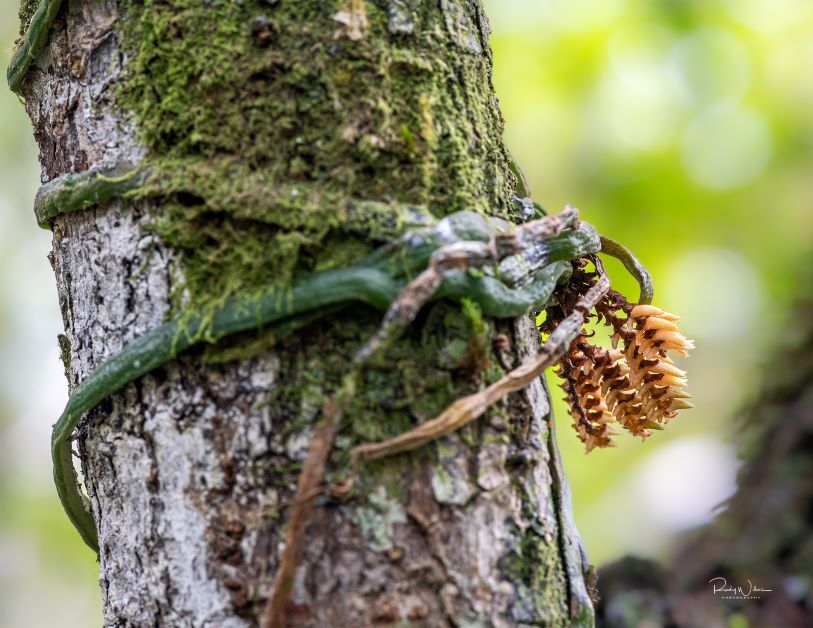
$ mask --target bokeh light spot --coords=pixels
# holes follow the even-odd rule
[[[687,174],[697,185],[716,190],[726,190],[749,184],[762,173],[769,161],[772,150],[772,141],[770,132],[762,117],[755,111],[741,107],[727,104],[709,107],[696,116],[685,128],[681,143],[681,158]]]
[[[722,100],[736,101],[742,98],[750,86],[752,73],[751,62],[744,44],[729,31],[717,28],[706,28],[685,37],[672,49],[669,62],[673,72],[679,79],[683,87],[685,99],[692,103],[707,103]]]
[[[689,437],[665,444],[642,462],[641,467],[635,474],[639,490],[643,493],[643,503],[650,517],[663,527],[678,531],[705,523],[713,517],[715,507],[733,494],[736,488],[736,475],[738,464],[734,448],[709,437]]]
[[[696,340],[708,342],[724,342],[751,331],[758,317],[762,301],[762,289],[760,281],[753,267],[741,254],[734,250],[722,248],[706,248],[693,250],[675,259],[663,284],[668,286],[670,306],[682,316],[681,327],[687,334]]]
[[[535,24],[545,23],[569,31],[584,31],[605,26],[613,22],[625,10],[626,0],[503,0],[499,2],[485,2],[494,32],[503,32],[526,29]]]
[[[679,86],[658,56],[658,51],[646,46],[630,45],[617,38],[609,46],[611,64],[598,86],[591,113],[592,127],[591,131],[595,136],[604,138],[607,148],[616,152],[620,149],[654,150],[663,148],[674,142],[683,113],[680,106]]]
[[[777,34],[797,26],[813,18],[813,4],[808,0],[773,0],[769,2],[765,0],[725,0],[732,17],[752,29],[767,34]]]

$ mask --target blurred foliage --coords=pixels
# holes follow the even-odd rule
[[[802,0],[742,0],[625,2],[621,0],[491,0],[485,2],[492,26],[496,88],[506,122],[506,141],[527,176],[535,199],[553,211],[574,203],[599,230],[631,247],[655,275],[656,304],[682,316],[681,330],[697,341],[698,349],[684,363],[695,405],[643,444],[622,434],[619,448],[584,454],[570,427],[564,404],[556,404],[559,437],[574,498],[576,519],[592,559],[599,563],[629,552],[664,554],[675,531],[703,522],[733,488],[732,416],[754,389],[762,350],[782,334],[782,315],[792,295],[800,290],[799,265],[813,242],[813,114],[813,84],[807,74],[813,55],[813,4]],[[608,263],[616,287],[634,298],[638,293],[619,265]]]
[[[529,179],[536,200],[554,211],[571,202],[600,230],[631,247],[654,273],[657,305],[684,316],[680,328],[697,341],[698,349],[685,364],[697,406],[643,444],[623,435],[618,448],[585,455],[570,428],[564,405],[557,403],[559,437],[573,491],[577,521],[593,560],[599,563],[633,551],[657,556],[666,552],[675,531],[707,520],[712,505],[733,489],[732,415],[752,393],[762,350],[784,332],[779,323],[792,294],[800,290],[798,266],[813,242],[813,83],[807,75],[813,59],[813,5],[807,0],[649,0],[486,0],[492,27],[496,86],[505,118],[507,143]],[[52,275],[46,259],[50,236],[36,228],[31,209],[39,173],[30,125],[16,96],[0,88],[0,501],[0,625],[51,626],[58,608],[60,626],[84,626],[100,612],[95,563],[62,514],[50,483],[48,432],[66,397],[55,337],[61,326]],[[8,62],[17,28],[15,0],[0,0],[3,68]],[[637,290],[618,264],[608,263],[616,287],[634,298]]]

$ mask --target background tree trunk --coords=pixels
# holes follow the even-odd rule
[[[71,388],[127,343],[172,315],[198,308],[233,291],[286,282],[298,273],[347,263],[375,245],[375,224],[351,225],[349,216],[385,215],[397,204],[420,205],[438,216],[467,208],[511,218],[512,186],[491,77],[486,21],[476,0],[341,2],[269,0],[65,2],[48,43],[22,88],[39,148],[44,180],[94,167],[148,161],[172,183],[160,197],[122,199],[54,220],[53,260],[65,327],[66,367]],[[111,397],[82,423],[77,445],[99,533],[101,585],[106,625],[240,626],[257,624],[280,556],[287,506],[320,404],[336,386],[353,352],[375,328],[381,314],[360,306],[324,317],[288,338],[249,333],[214,350],[189,352]],[[294,591],[290,617],[296,624],[346,626],[404,621],[433,625],[566,625],[592,622],[578,548],[552,439],[548,396],[541,380],[461,433],[419,451],[366,467],[355,492],[343,503],[321,498]],[[391,436],[425,419],[535,351],[540,340],[531,319],[490,322],[484,338],[454,303],[433,305],[388,356],[368,369],[332,461],[337,478],[346,470],[348,448],[357,442]]]

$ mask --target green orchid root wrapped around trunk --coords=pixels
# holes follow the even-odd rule
[[[336,268],[304,276],[286,288],[271,288],[253,293],[233,296],[223,304],[200,312],[186,313],[141,336],[102,364],[74,390],[66,407],[54,427],[52,437],[55,485],[64,509],[86,543],[98,552],[95,526],[72,465],[70,437],[80,418],[109,395],[199,343],[215,343],[226,336],[265,326],[296,326],[298,320],[307,322],[336,307],[359,301],[382,310],[388,308],[411,278],[426,268],[435,252],[452,244],[491,246],[490,258],[476,268],[466,264],[446,269],[431,299],[469,299],[478,304],[485,316],[509,318],[542,311],[551,303],[555,290],[569,279],[572,261],[600,252],[603,241],[589,223],[579,222],[576,211],[570,208],[561,214],[518,226],[465,211],[450,215],[430,226],[407,232],[348,267]],[[119,167],[107,170],[66,175],[46,184],[37,196],[36,213],[42,226],[62,213],[83,210],[105,200],[137,192],[147,179],[148,168]],[[642,266],[621,247],[610,247],[609,254],[626,256],[625,265],[635,270],[644,296],[651,296],[651,282]],[[553,228],[528,228],[543,223]],[[510,246],[504,245],[516,233]]]

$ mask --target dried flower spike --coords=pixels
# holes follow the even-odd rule
[[[684,356],[695,346],[680,333],[677,322],[680,318],[654,306],[629,304],[620,294],[611,291],[596,307],[598,319],[613,328],[612,350],[590,344],[587,334],[583,333],[572,344],[569,352],[560,364],[559,374],[564,380],[563,386],[577,433],[589,452],[592,448],[612,446],[612,423],[616,422],[632,434],[645,439],[655,430],[662,430],[664,424],[676,416],[678,410],[693,407],[685,390],[687,382],[685,372],[675,366],[668,353]]]
[[[580,439],[584,442],[588,452],[597,447],[613,446],[612,437],[616,432],[608,425],[613,421],[613,417],[607,405],[601,389],[601,372],[589,356],[583,353],[581,343],[575,341],[559,365],[558,375],[564,380],[562,386],[567,395],[565,399],[569,405],[574,427]]]
[[[675,367],[668,353],[686,356],[695,345],[681,334],[676,324],[680,318],[651,305],[636,305],[631,308],[623,332],[616,332],[616,337],[624,337],[624,353],[632,374],[632,383],[639,392],[642,402],[640,413],[635,419],[646,419],[652,428],[652,422],[661,424],[676,416],[677,410],[694,407],[686,400],[689,396],[684,389],[687,383],[685,372]]]

